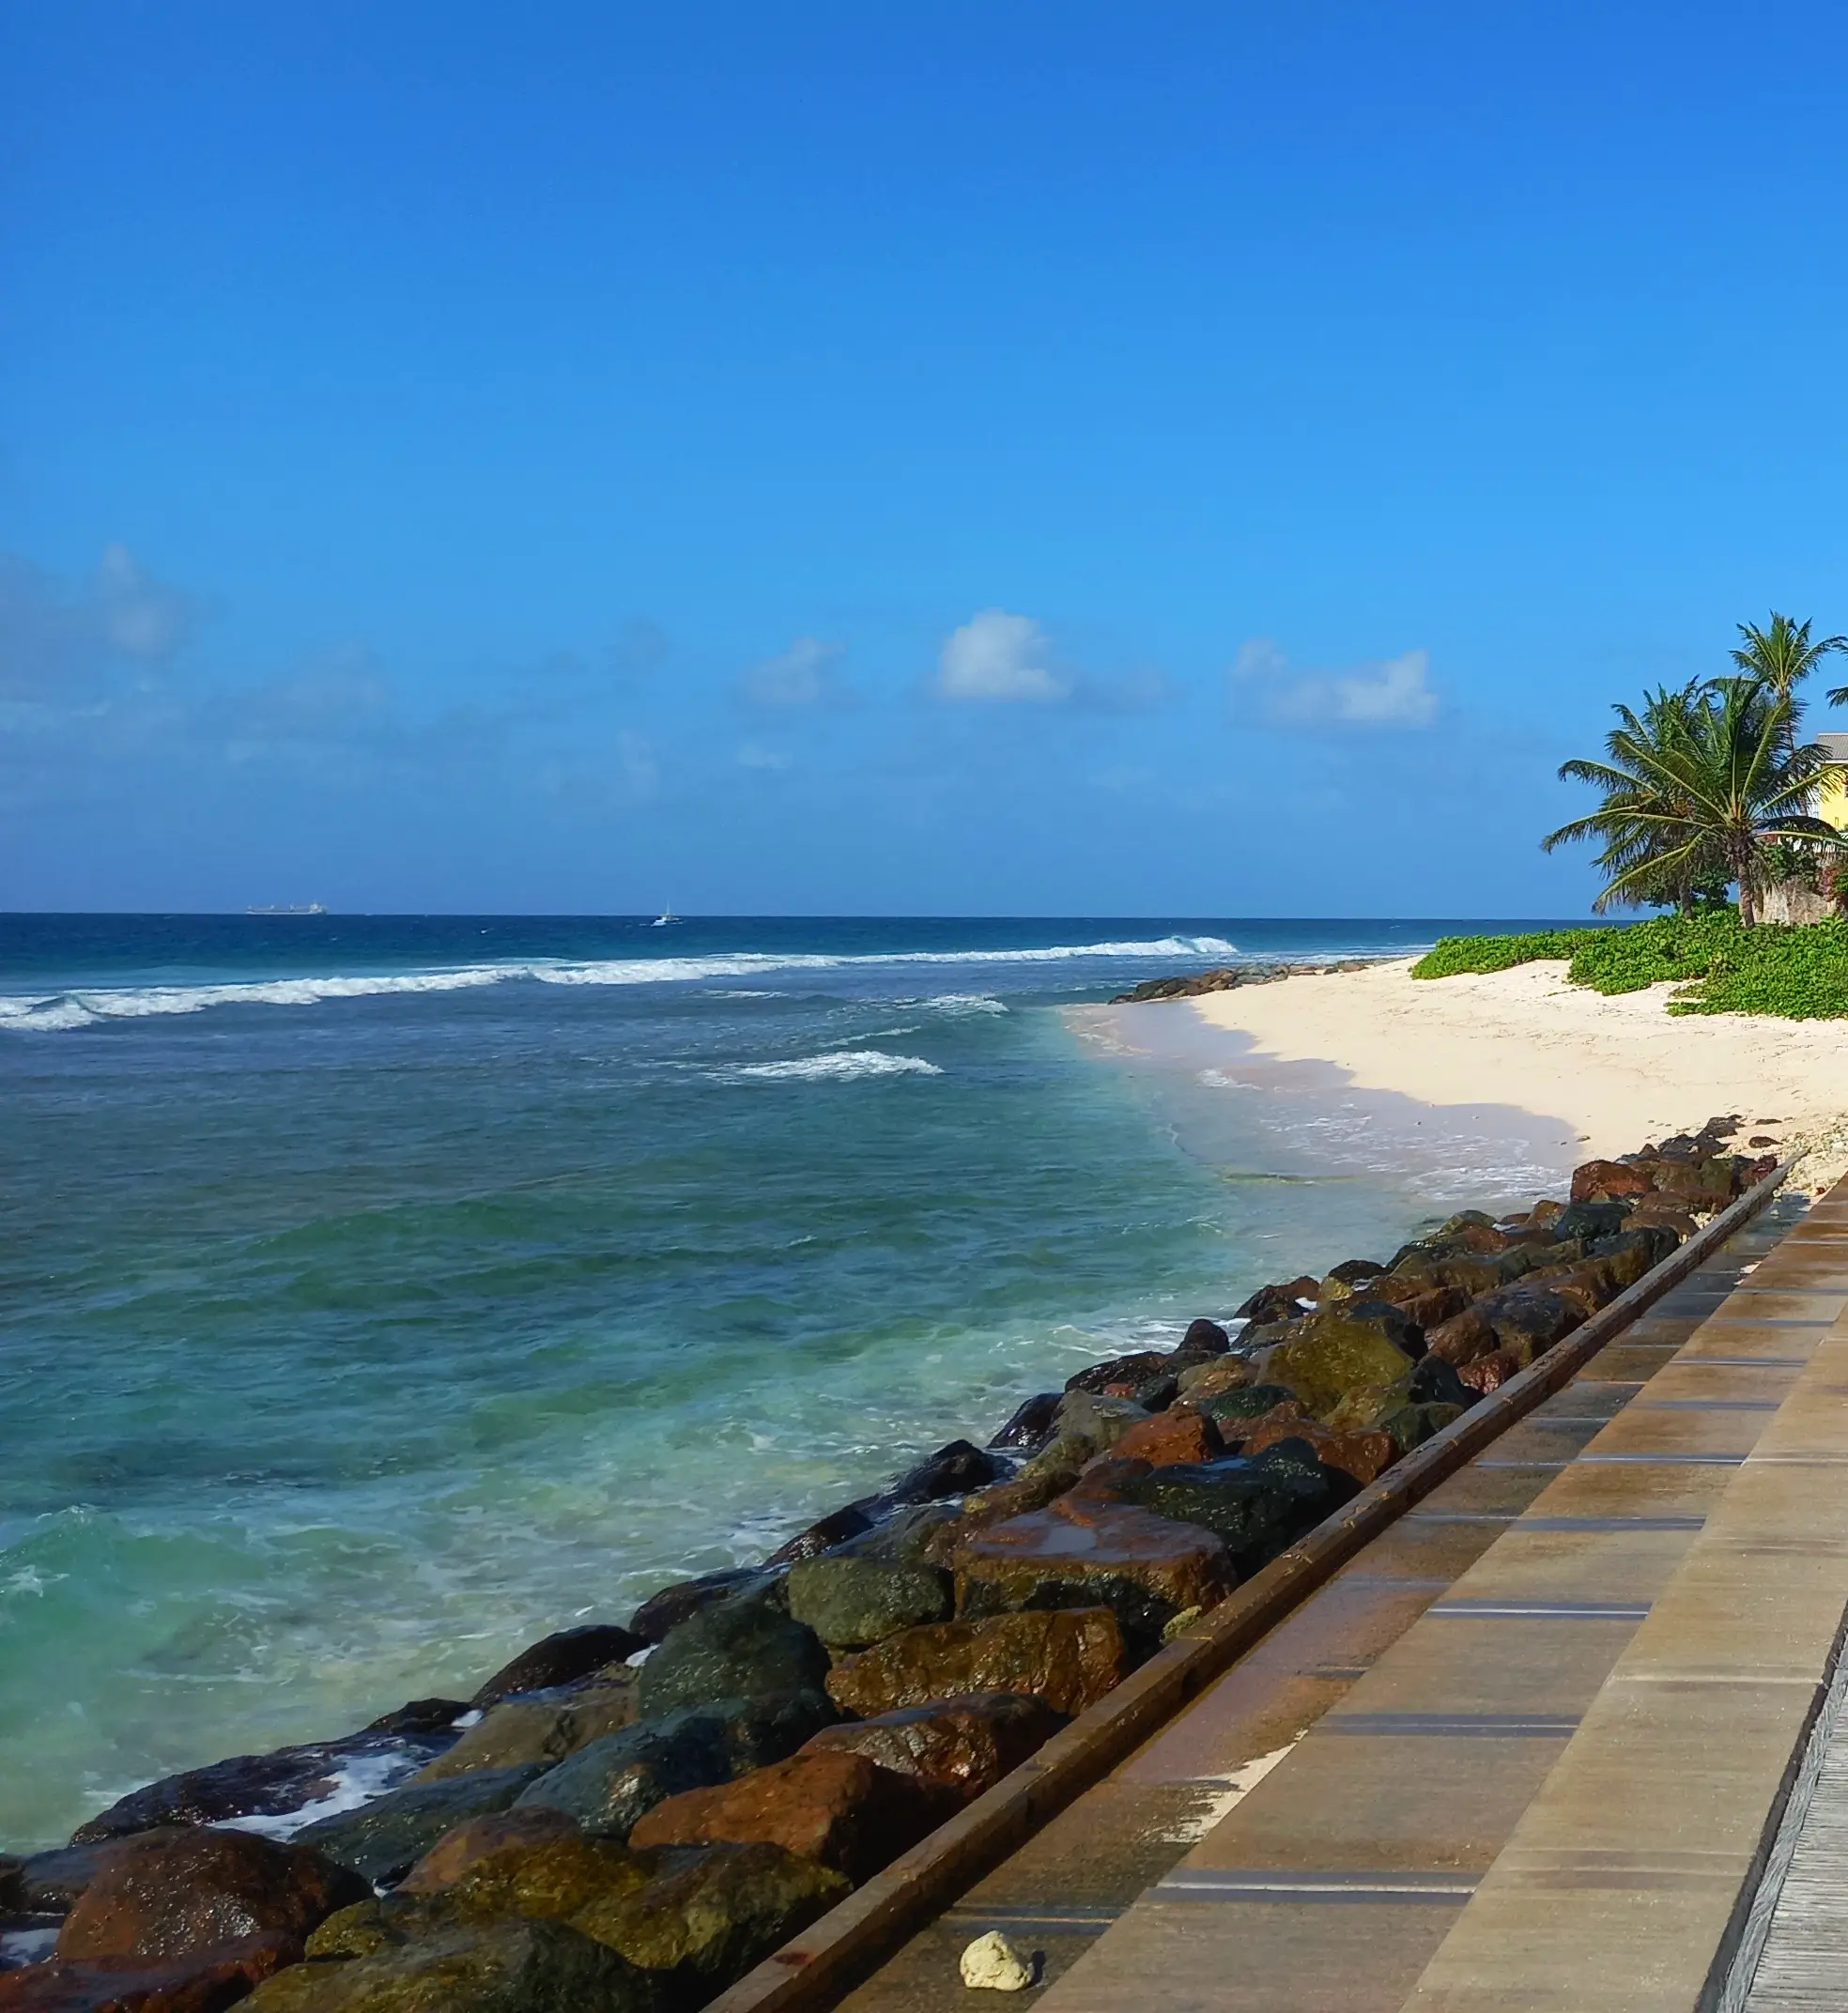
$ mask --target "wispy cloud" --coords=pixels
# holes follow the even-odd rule
[[[1440,697],[1428,683],[1428,653],[1421,648],[1390,659],[1370,660],[1340,671],[1294,671],[1284,653],[1268,638],[1253,638],[1241,645],[1230,673],[1230,694],[1235,712],[1255,715],[1264,724],[1276,728],[1406,730],[1432,726],[1440,711]]]
[[[1054,668],[1053,652],[1042,626],[1032,618],[993,607],[979,612],[951,633],[942,647],[932,691],[939,699],[954,703],[1060,703],[1073,695],[1074,680]]]
[[[119,676],[164,668],[194,630],[201,611],[194,598],[155,578],[120,545],[111,545],[89,575],[71,587],[16,555],[0,555],[0,699],[56,707],[90,703]]]
[[[752,666],[740,679],[740,693],[750,704],[773,708],[806,708],[838,701],[845,696],[836,670],[845,653],[845,645],[806,634],[795,638],[784,652]]]

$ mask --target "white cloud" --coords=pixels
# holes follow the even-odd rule
[[[1041,625],[1031,618],[993,608],[979,612],[949,635],[940,652],[938,674],[932,688],[939,699],[955,702],[997,703],[1057,703],[1070,697],[1072,682],[1051,668],[1052,653]]]
[[[787,650],[752,667],[744,674],[740,686],[746,699],[758,705],[778,707],[802,707],[819,705],[839,695],[834,668],[845,653],[845,645],[810,636],[796,637]]]
[[[737,750],[736,761],[740,766],[749,769],[766,771],[776,771],[787,769],[792,766],[792,757],[786,752],[755,741],[744,743]]]
[[[1234,702],[1252,701],[1266,725],[1296,729],[1415,730],[1431,726],[1437,717],[1440,699],[1428,684],[1428,652],[1415,649],[1392,659],[1368,661],[1344,671],[1292,673],[1286,656],[1268,638],[1253,638],[1241,645],[1229,676]]]

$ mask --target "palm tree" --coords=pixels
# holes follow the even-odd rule
[[[1811,621],[1796,622],[1774,610],[1765,628],[1745,622],[1737,625],[1743,644],[1730,653],[1734,663],[1748,678],[1756,678],[1780,696],[1791,697],[1794,688],[1827,654],[1848,651],[1848,637],[1838,635],[1810,641]],[[1826,695],[1831,704],[1848,699],[1848,686]]]
[[[1797,701],[1757,670],[1653,696],[1641,716],[1618,705],[1619,727],[1607,738],[1608,761],[1570,761],[1560,768],[1561,779],[1589,782],[1606,792],[1600,808],[1558,829],[1541,842],[1548,852],[1569,840],[1597,838],[1605,843],[1597,863],[1609,877],[1596,908],[1656,899],[1671,889],[1686,910],[1693,885],[1717,867],[1738,884],[1741,923],[1754,924],[1764,845],[1781,839],[1799,839],[1834,850],[1848,850],[1848,839],[1807,810],[1834,764],[1822,746],[1793,742]]]

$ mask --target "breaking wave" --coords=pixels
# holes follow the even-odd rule
[[[763,1081],[787,1080],[849,1082],[895,1075],[943,1075],[942,1068],[922,1058],[869,1050],[855,1050],[765,1064],[736,1067],[721,1073],[726,1082],[741,1079]]]
[[[1085,960],[1207,960],[1235,957],[1236,945],[1213,936],[1170,936],[1158,939],[1030,948],[903,952],[860,955],[744,953],[701,957],[556,962],[530,961],[483,964],[420,973],[319,976],[223,983],[81,989],[54,994],[0,996],[0,1032],[56,1033],[118,1021],[189,1014],[226,1006],[305,1006],[341,999],[460,991],[522,980],[560,986],[623,986],[749,978],[782,973],[933,965],[1040,964]],[[950,1013],[1005,1013],[1002,1004],[975,994],[948,994],[923,1003]]]

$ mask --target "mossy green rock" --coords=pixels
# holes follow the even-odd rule
[[[733,1776],[789,1758],[817,1732],[839,1719],[839,1709],[824,1691],[802,1691],[748,1698],[717,1699],[668,1715],[654,1724],[661,1735],[716,1742],[724,1759],[727,1774]]]
[[[546,1774],[542,1763],[525,1766],[478,1770],[439,1781],[397,1790],[353,1810],[317,1821],[298,1834],[295,1842],[312,1848],[377,1884],[398,1880],[442,1835],[468,1819],[507,1809]]]
[[[732,1982],[851,1892],[851,1882],[831,1869],[771,1843],[707,1847],[692,1864],[664,1871],[639,1891],[593,1903],[575,1916],[575,1926],[618,1950],[634,1964],[706,1989],[687,1995],[698,1999]]]
[[[903,1628],[948,1619],[953,1605],[949,1575],[928,1565],[890,1563],[859,1557],[824,1557],[796,1563],[789,1575],[788,1596],[791,1617],[808,1626],[831,1649],[858,1649],[879,1641]]]
[[[671,1629],[640,1670],[637,1695],[643,1715],[649,1718],[715,1699],[823,1689],[830,1660],[817,1635],[771,1601],[761,1596],[724,1602],[707,1608]]]
[[[631,1964],[619,1952],[562,1923],[521,1919],[448,1928],[353,1959],[313,1961],[288,1967],[258,1987],[243,2004],[254,2013],[666,2013],[671,1997],[663,1980]]]
[[[1349,1391],[1362,1386],[1392,1383],[1410,1374],[1414,1359],[1387,1337],[1385,1320],[1355,1314],[1351,1301],[1335,1310],[1317,1314],[1296,1338],[1270,1350],[1264,1366],[1265,1381],[1288,1386],[1312,1414],[1321,1417],[1331,1412]],[[1386,1303],[1361,1303],[1371,1308]]]
[[[645,1722],[593,1743],[524,1788],[516,1806],[557,1808],[577,1820],[587,1834],[623,1839],[642,1815],[668,1797],[729,1779],[732,1772],[718,1721],[687,1714],[670,1729]]]
[[[498,1702],[448,1750],[411,1778],[415,1784],[440,1780],[477,1769],[555,1763],[591,1742],[632,1724],[638,1716],[635,1672],[625,1671],[618,1678],[583,1686],[567,1693],[537,1693]]]

